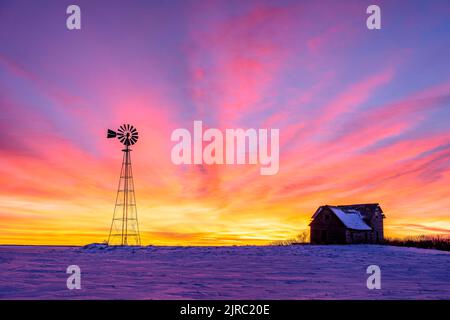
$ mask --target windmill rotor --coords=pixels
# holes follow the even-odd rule
[[[123,124],[115,131],[108,129],[107,136],[107,138],[113,138],[117,137],[120,142],[126,146],[134,145],[137,141],[139,136],[136,128],[129,124]]]

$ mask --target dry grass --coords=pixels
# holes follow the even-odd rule
[[[406,247],[413,247],[427,249],[433,249],[446,251],[450,251],[450,235],[420,235],[418,236],[412,236],[400,239],[401,238],[385,238],[383,245],[387,245]],[[310,235],[309,230],[305,230],[294,238],[283,240],[275,241],[270,244],[272,245],[279,246],[283,246],[305,244],[310,244]]]
[[[427,249],[434,249],[439,250],[450,251],[450,236],[437,235],[429,236],[423,235],[418,236],[413,236],[402,239],[389,238],[385,238],[384,244],[389,245],[395,246],[410,247],[422,248]]]

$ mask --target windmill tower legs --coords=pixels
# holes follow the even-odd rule
[[[114,212],[108,239],[108,245],[140,245],[141,243],[138,222],[135,195],[134,184],[131,163],[131,150],[128,145],[123,150],[123,159],[118,188]]]

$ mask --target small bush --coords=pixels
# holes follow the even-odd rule
[[[294,238],[284,240],[274,241],[271,245],[279,246],[283,246],[301,244],[309,244],[310,240],[310,237],[309,230],[305,230],[299,234]]]

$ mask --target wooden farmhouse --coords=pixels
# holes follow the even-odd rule
[[[379,243],[384,240],[383,223],[385,216],[379,204],[366,204],[344,205],[335,206],[327,205],[319,207],[312,217],[310,225],[310,240],[312,244],[342,244],[365,243]]]

